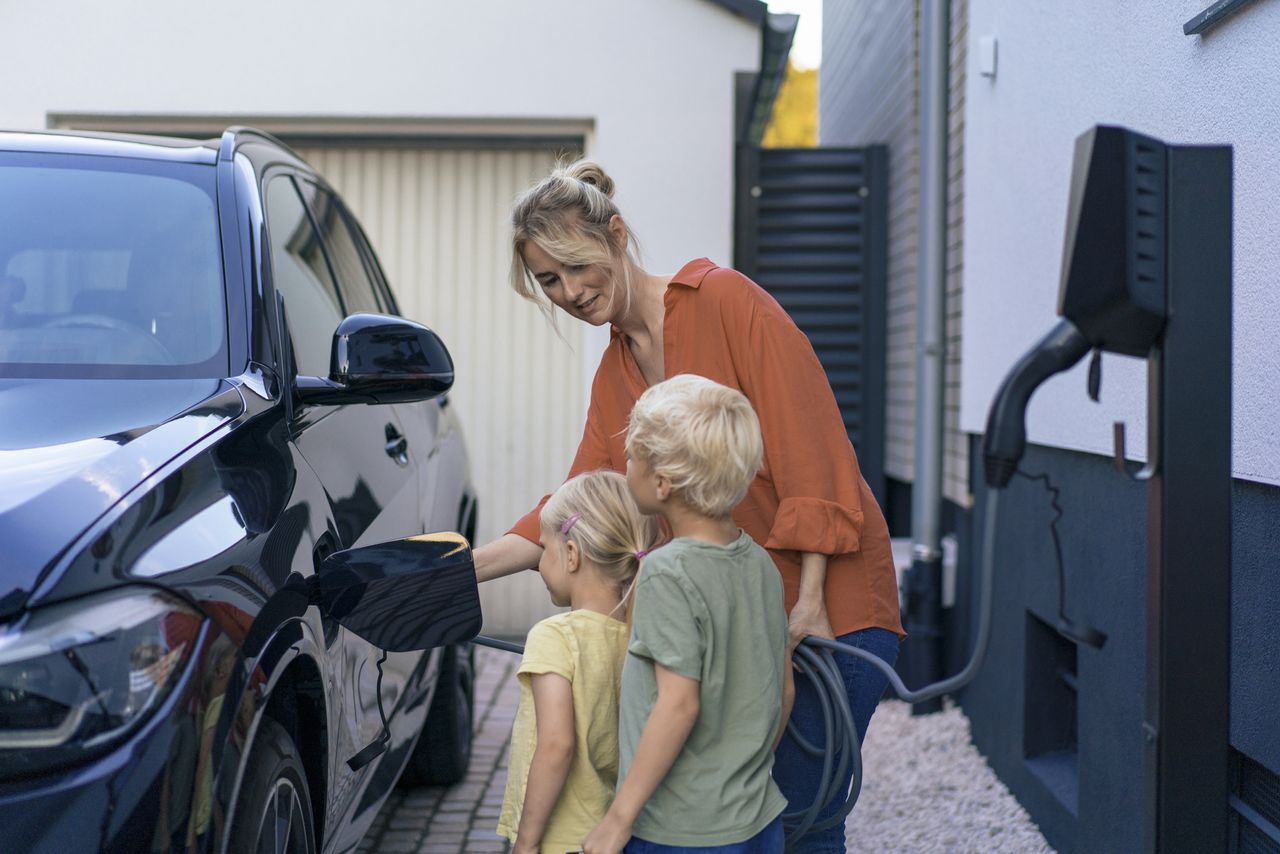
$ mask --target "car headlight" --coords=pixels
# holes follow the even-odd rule
[[[137,589],[40,608],[0,630],[0,777],[26,776],[84,759],[132,730],[169,694],[190,656],[203,619],[199,613],[176,599],[154,591]]]

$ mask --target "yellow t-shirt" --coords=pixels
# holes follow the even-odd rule
[[[543,854],[580,851],[582,839],[594,828],[609,807],[617,783],[618,761],[618,702],[621,672],[629,638],[629,627],[621,621],[593,611],[577,610],[558,614],[539,622],[529,633],[518,674],[521,694],[512,733],[508,774],[498,833],[513,842],[516,838],[528,780],[529,767],[536,745],[536,717],[531,685],[532,675],[552,673],[561,675],[571,682],[574,708],[575,752],[562,793],[551,815],[541,845]]]

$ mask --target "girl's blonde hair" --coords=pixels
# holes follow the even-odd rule
[[[624,447],[628,455],[649,465],[654,472],[670,477],[673,489],[689,507],[705,517],[726,518],[745,495],[763,462],[763,444],[758,417],[748,399],[740,392],[698,375],[680,374],[650,387],[640,396],[631,413]]]
[[[600,470],[580,474],[561,485],[543,506],[540,517],[544,535],[561,536],[575,543],[584,557],[597,566],[606,577],[616,585],[621,608],[628,609],[631,590],[639,568],[640,558],[658,542],[659,529],[655,518],[641,513],[630,492],[624,475],[611,471]]]
[[[526,241],[532,241],[559,262],[569,266],[591,266],[602,270],[621,288],[614,291],[614,298],[621,292],[624,311],[628,310],[640,271],[638,241],[627,225],[625,246],[614,240],[608,228],[612,217],[621,214],[613,201],[615,183],[598,164],[588,160],[580,160],[571,164],[558,166],[552,174],[517,197],[512,214],[512,255],[509,281],[517,294],[537,304],[554,323],[553,306],[542,294],[542,289],[525,262],[523,251]]]

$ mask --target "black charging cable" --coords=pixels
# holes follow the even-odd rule
[[[1108,637],[1104,632],[1068,617],[1065,612],[1066,596],[1065,574],[1063,550],[1057,525],[1064,514],[1064,509],[1059,503],[1060,489],[1052,484],[1047,473],[1031,473],[1018,468],[1014,474],[1032,482],[1042,482],[1050,497],[1050,504],[1055,512],[1049,526],[1055,554],[1058,592],[1058,621],[1055,628],[1059,633],[1072,640],[1100,650]]]
[[[525,647],[521,644],[506,641],[482,635],[476,635],[470,642],[480,646],[484,646],[504,651],[522,655]]]
[[[356,771],[362,768],[387,750],[390,744],[389,728],[383,705],[382,696],[383,666],[387,658],[387,653],[384,649],[376,664],[378,673],[375,691],[381,724],[380,732],[375,739],[347,760],[347,764],[350,770]]]

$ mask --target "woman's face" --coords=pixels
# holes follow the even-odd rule
[[[530,239],[525,242],[522,251],[525,263],[547,297],[556,305],[572,316],[596,327],[614,321],[623,301],[615,298],[618,286],[608,270],[595,266],[566,265],[558,261]]]

